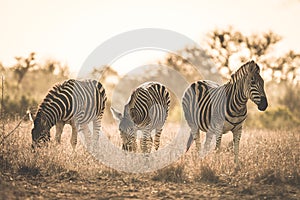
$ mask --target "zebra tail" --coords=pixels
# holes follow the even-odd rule
[[[186,152],[190,149],[191,146],[193,141],[193,137],[191,133],[187,143]]]

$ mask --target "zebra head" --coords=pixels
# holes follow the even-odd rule
[[[123,116],[120,112],[111,107],[111,111],[113,116],[119,123],[119,129],[121,138],[123,143],[122,146],[122,150],[131,151],[136,151],[136,132],[134,122],[126,115]]]
[[[246,92],[246,96],[257,105],[259,110],[262,111],[266,110],[267,106],[268,108],[268,103],[264,88],[264,81],[260,75],[260,73],[259,75],[260,70],[259,66],[253,61],[252,61],[247,64],[249,64],[248,71],[248,77],[246,81],[246,89],[245,87]]]
[[[39,111],[38,112],[35,118],[30,117],[33,119],[33,128],[31,132],[32,134],[32,148],[38,147],[42,147],[41,146],[49,141],[50,141],[50,130],[51,129],[47,128],[47,123],[46,118],[43,112]]]

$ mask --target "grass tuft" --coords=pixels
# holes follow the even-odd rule
[[[19,174],[26,176],[30,176],[35,177],[41,174],[40,171],[40,169],[36,167],[22,166],[21,166],[18,171]]]
[[[295,172],[287,176],[283,176],[281,172],[280,171],[276,171],[272,169],[268,169],[264,171],[263,170],[262,174],[258,174],[255,179],[256,182],[259,182],[264,184],[277,185],[288,184],[295,185],[299,185],[300,183],[300,176],[298,172],[294,171]]]
[[[197,176],[195,176],[195,181],[199,181],[199,180],[203,182],[212,183],[217,183],[219,181],[219,177],[216,173],[216,171],[212,169],[209,165],[203,164],[202,166],[201,164],[200,170],[200,174]]]
[[[184,168],[184,164],[181,163],[177,164],[177,163],[170,166],[164,168],[157,171],[151,180],[165,182],[169,182],[182,183],[187,181],[187,177]]]

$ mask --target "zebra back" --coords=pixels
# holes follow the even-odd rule
[[[102,84],[95,80],[86,80],[82,81],[70,79],[60,84],[55,85],[48,93],[43,101],[40,105],[38,111],[43,112],[51,122],[52,127],[58,121],[68,121],[75,116],[82,124],[92,117],[102,115],[105,108],[105,103],[107,99],[104,88],[103,88]],[[89,116],[90,117],[85,117],[84,115]],[[88,112],[93,112],[89,114]]]
[[[136,89],[132,94],[127,105],[125,106],[124,115],[125,116],[129,114],[134,123],[137,125],[150,123],[151,119],[150,113],[149,112],[154,106],[158,106],[162,107],[165,112],[165,119],[168,114],[168,112],[170,105],[170,95],[166,88],[166,87],[159,83],[153,82],[147,82]]]
[[[95,80],[86,80],[82,81],[70,79],[60,84],[56,84],[48,93],[42,102],[39,106],[37,114],[34,120],[34,127],[32,131],[33,139],[43,138],[43,135],[48,134],[50,128],[60,121],[61,122],[67,123],[75,119],[77,123],[87,123],[94,119],[98,116],[101,120],[105,107],[105,103],[107,98],[102,84]]]

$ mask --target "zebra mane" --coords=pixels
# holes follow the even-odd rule
[[[46,96],[43,100],[38,106],[37,110],[35,114],[35,119],[38,115],[38,113],[40,113],[39,116],[40,114],[39,119],[42,115],[44,120],[46,118],[44,118],[47,114],[46,115],[45,110],[49,105],[51,102],[51,100],[50,100],[53,93],[56,93],[62,85],[64,83],[57,83],[50,89],[49,90]]]
[[[61,85],[61,83],[56,83],[48,92],[46,96],[41,103],[40,103],[38,107],[38,111],[43,111],[46,106],[50,103],[49,101],[49,97],[53,95],[50,94],[53,93],[57,92],[57,91]]]
[[[252,60],[253,61],[249,61],[240,67],[236,72],[231,75],[230,83],[233,83],[242,79],[245,77],[250,76],[256,73],[259,73],[260,69],[258,65]]]
[[[51,89],[49,89],[47,94],[41,103],[39,105],[36,114],[36,116],[38,112],[42,112],[40,113],[45,114],[45,110],[51,102],[52,97],[54,94],[54,96],[62,89],[60,88],[67,85],[71,85],[75,84],[76,79],[70,79],[68,80],[63,82],[59,82],[54,85]]]

